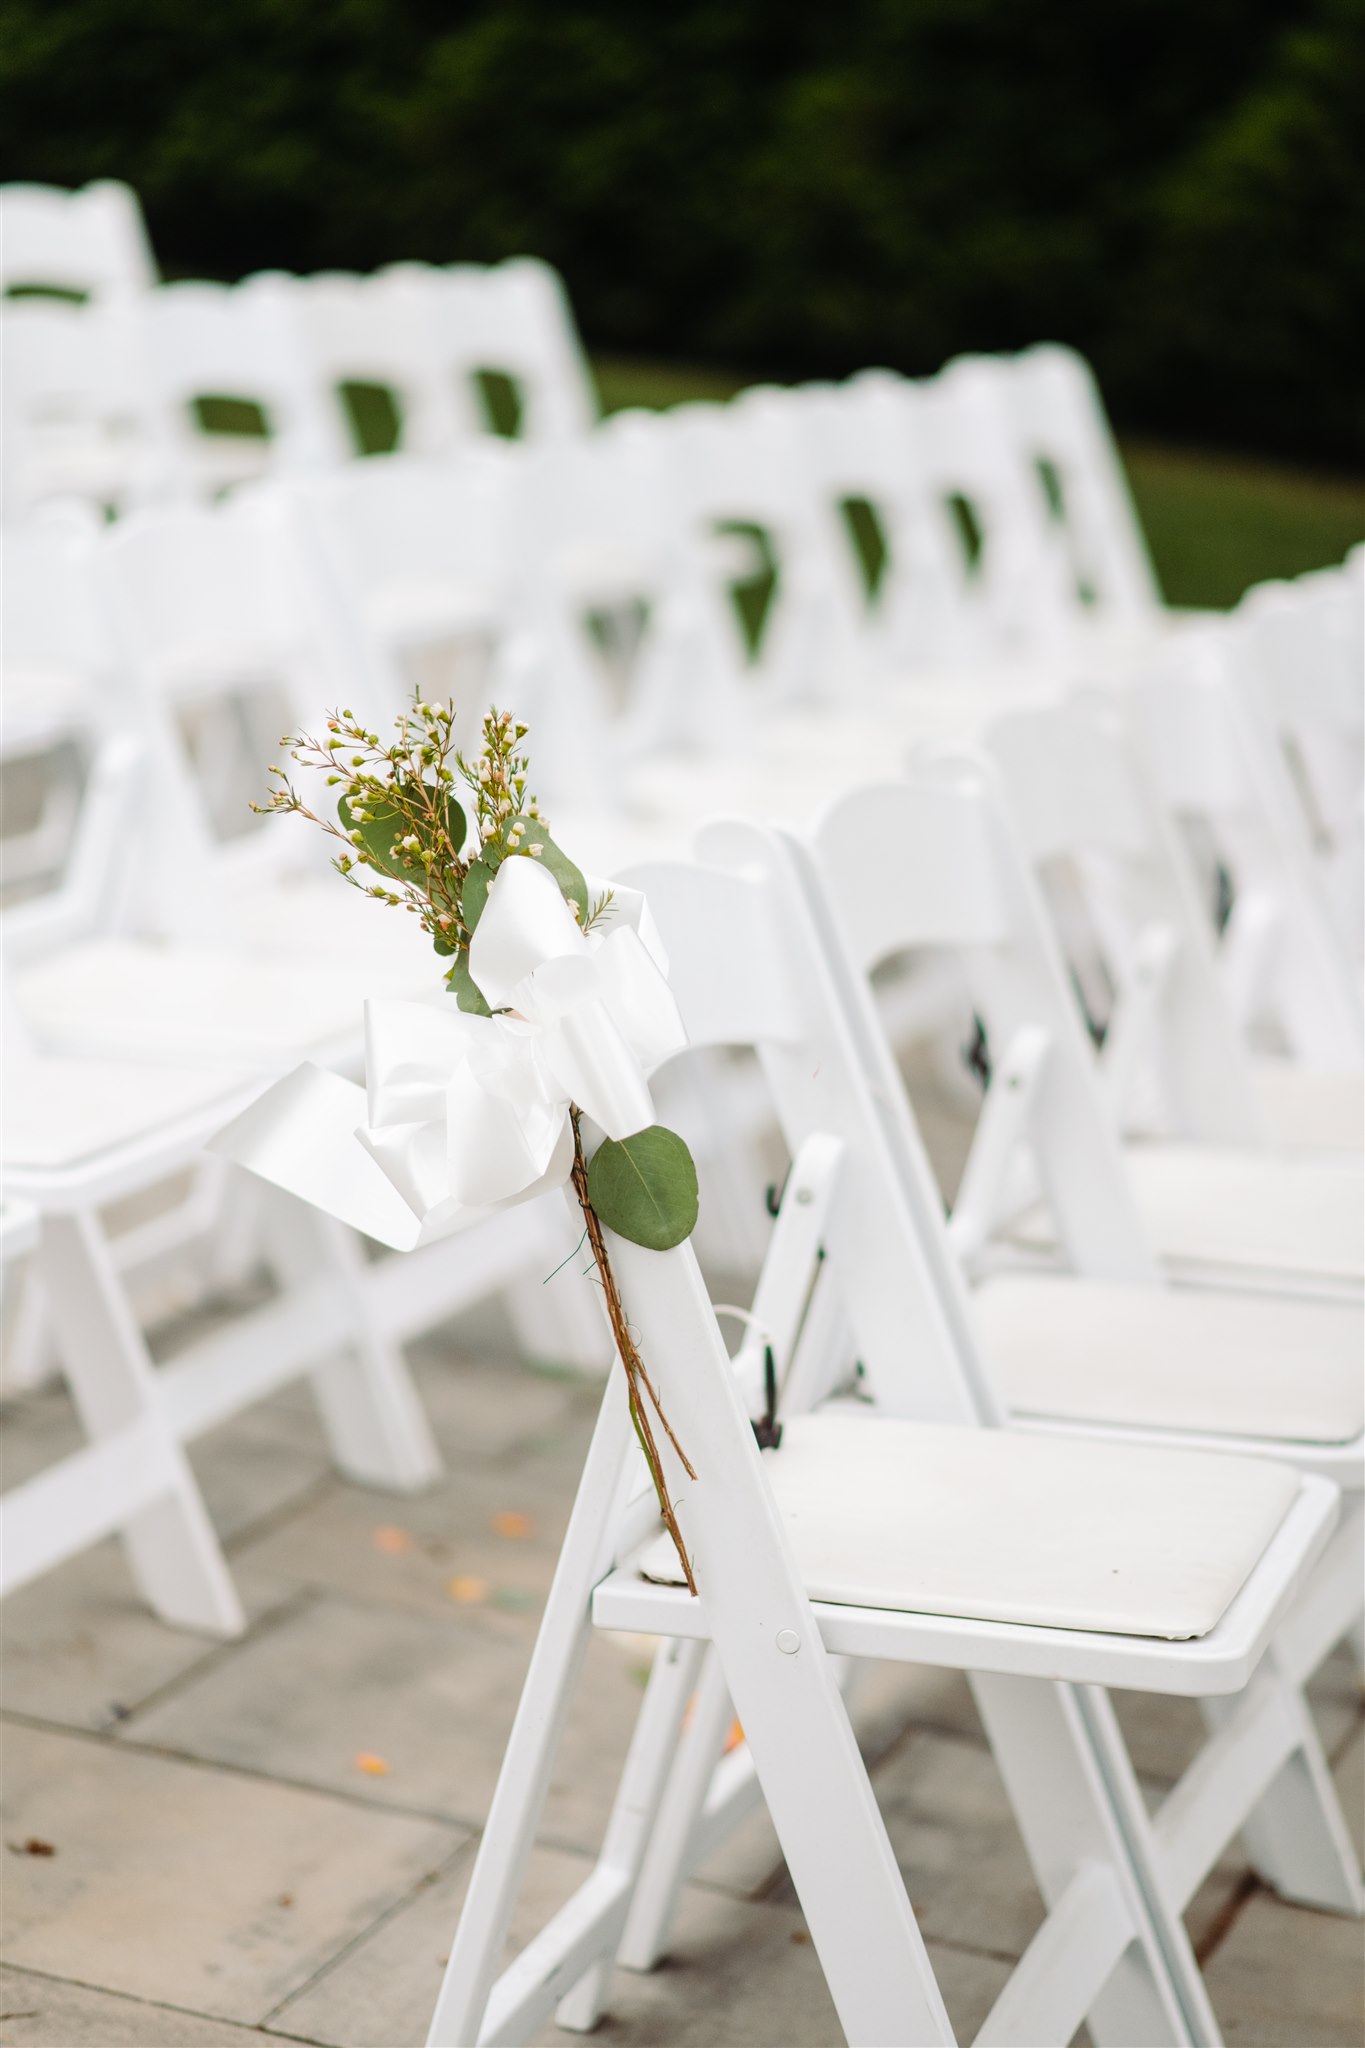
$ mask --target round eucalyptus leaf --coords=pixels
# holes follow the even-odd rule
[[[680,1244],[692,1233],[698,1214],[698,1185],[694,1162],[684,1139],[665,1127],[656,1124],[619,1141],[605,1140],[593,1156],[588,1169],[588,1196],[601,1221],[624,1238],[649,1249],[664,1250]]]
[[[495,871],[480,857],[469,864],[461,888],[461,910],[466,931],[472,934],[482,914]]]
[[[492,1014],[489,1006],[473,979],[469,969],[467,949],[461,949],[454,963],[445,977],[447,987],[457,998],[458,1007],[465,1013],[487,1017]]]
[[[367,814],[362,822],[355,821],[348,800],[343,796],[338,803],[338,814],[343,828],[348,835],[358,831],[362,840],[357,852],[359,858],[382,874],[399,881],[411,879],[410,865],[393,857],[392,850],[403,822],[393,806],[371,797],[364,807]]]
[[[551,873],[567,901],[577,906],[581,922],[586,920],[589,908],[589,894],[586,881],[580,869],[566,856],[549,835],[537,825],[531,824],[526,831],[528,840],[542,847],[542,852],[534,858]]]

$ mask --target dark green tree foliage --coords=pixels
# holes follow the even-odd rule
[[[232,275],[253,267],[366,267],[400,256],[486,260],[533,250],[560,266],[594,345],[721,360],[779,376],[839,372],[877,359],[922,372],[956,351],[1062,337],[1092,356],[1116,412],[1128,422],[1349,459],[1365,450],[1357,355],[1365,310],[1365,0],[849,0],[839,9],[805,0],[716,0],[667,8],[585,0],[239,0],[231,7],[187,7],[182,0],[0,0],[2,175],[70,183],[117,174],[141,191],[162,260],[171,272]]]

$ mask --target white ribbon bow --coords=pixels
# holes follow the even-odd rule
[[[213,1140],[213,1148],[388,1245],[407,1250],[458,1228],[475,1211],[523,1202],[567,1179],[574,1155],[569,1103],[577,1104],[611,1138],[623,1138],[655,1121],[646,1075],[687,1040],[665,977],[666,959],[641,894],[615,888],[605,930],[584,936],[551,874],[529,857],[505,860],[490,887],[470,948],[470,973],[495,1015],[482,1017],[424,1003],[379,1000],[366,1005],[366,1089],[307,1064],[276,1084]]]

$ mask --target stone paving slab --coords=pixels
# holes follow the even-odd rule
[[[249,2048],[262,2037],[253,2029],[212,2020],[161,2005],[136,2000],[29,1972],[0,1967],[0,2041],[8,2048]]]
[[[185,1683],[163,1702],[119,1725],[118,1739],[368,1800],[372,1803],[482,1825],[531,1652],[534,1620],[523,1620],[521,1640],[495,1640],[453,1611],[439,1617],[347,1601],[324,1595]],[[549,1838],[594,1848],[607,1815],[624,1751],[640,1705],[643,1675],[630,1648],[599,1638],[590,1645],[581,1709],[574,1716],[551,1783],[544,1824]],[[365,1775],[355,1764],[357,1754],[377,1755],[388,1767],[383,1775]]]
[[[466,1837],[457,1828],[315,1793],[127,1751],[106,1740],[41,1731],[12,1722],[4,1728],[6,1843],[35,1838],[53,1846],[55,1855],[7,1855],[4,1860],[6,1958],[11,1964],[223,2019],[256,2023],[457,1850]]]
[[[451,1580],[469,1581],[481,1597],[464,1610],[475,1626],[501,1612],[538,1612],[550,1584],[578,1481],[593,1416],[580,1412],[536,1435],[518,1457],[477,1459],[450,1452],[448,1472],[437,1486],[419,1495],[399,1499],[348,1485],[337,1485],[261,1535],[234,1548],[234,1564],[251,1567],[280,1582],[443,1615],[453,1612]]]
[[[669,1957],[647,1977],[619,1970],[612,1981],[606,2015],[592,2038],[623,2048],[675,2047],[834,2048],[843,2041],[802,1916],[794,1906],[736,1900],[694,1885],[685,1890]],[[272,2017],[270,2025],[340,2048],[414,2048],[424,2038],[469,1875],[468,1855]],[[1000,1960],[931,1943],[933,1962],[961,2039],[970,2040],[1004,1983],[1009,1967]],[[526,1890],[514,1920],[509,1959],[590,1873],[590,1859],[538,1848],[530,1860]],[[550,2021],[532,2037],[546,2048],[572,2040]]]
[[[165,1627],[143,1604],[117,1542],[99,1545],[8,1598],[3,1609],[3,1654],[0,1658],[0,1704],[4,1710],[70,1728],[109,1729],[149,1697],[224,1653],[224,1646],[215,1639]],[[297,1595],[258,1571],[237,1571],[233,1575],[251,1626],[257,1624]]]

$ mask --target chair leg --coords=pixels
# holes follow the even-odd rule
[[[1276,1710],[1289,1731],[1289,1752],[1239,1829],[1253,1867],[1267,1886],[1292,1903],[1355,1917],[1365,1914],[1365,1893],[1359,1864],[1315,1726],[1301,1690],[1280,1669],[1273,1646],[1259,1675],[1262,1685],[1274,1691]],[[1206,1724],[1215,1734],[1229,1723],[1236,1702],[1211,1700],[1200,1703]]]
[[[137,1422],[154,1426],[160,1455],[170,1476],[166,1495],[132,1514],[121,1531],[136,1581],[153,1610],[169,1624],[227,1637],[241,1633],[246,1623],[232,1579],[188,1460],[161,1408],[155,1370],[127,1302],[108,1244],[93,1213],[45,1217],[38,1258],[45,1296],[73,1397],[90,1440],[103,1440]]]
[[[345,1350],[321,1362],[310,1375],[335,1463],[342,1472],[360,1483],[398,1492],[415,1492],[439,1479],[443,1467],[427,1418],[401,1351],[379,1330],[367,1283],[366,1262],[358,1240],[343,1224],[273,1189],[269,1193],[269,1259],[284,1285],[305,1288],[323,1278],[345,1303],[350,1340]]]
[[[707,1646],[702,1641],[665,1641],[656,1657],[644,1702],[637,1722],[599,1858],[599,1865],[621,1875],[627,1896],[632,1898],[653,1832],[687,1708],[700,1671]],[[616,1955],[610,1952],[600,1956],[574,1989],[560,2003],[555,2017],[562,2028],[589,2033],[602,2016]]]
[[[706,1659],[690,1723],[679,1746],[640,1871],[618,1958],[623,1967],[636,1971],[651,1971],[664,1954],[681,1888],[696,1863],[694,1847],[700,1819],[717,1772],[726,1732],[733,1717],[733,1708],[718,1658],[712,1652]],[[754,1798],[758,1797],[757,1780],[749,1772]]]
[[[466,2048],[490,2036],[487,2015],[490,1992],[520,1889],[554,1760],[591,1631],[589,1604],[592,1588],[610,1563],[610,1526],[631,1431],[623,1388],[614,1374],[604,1399],[509,1739],[428,2035],[428,2048]],[[573,1987],[573,1975],[541,1998],[545,2012],[552,2009],[556,1995]]]
[[[1046,1681],[974,1673],[972,1691],[1049,1917],[1004,1992],[981,2040],[1068,2039],[1084,2018],[1099,2048],[1152,2048],[1159,2042],[1215,2048],[1222,2039],[1182,1922],[1143,1881],[1114,1788],[1116,1777],[1139,1806],[1141,1797],[1104,1693]],[[1044,2035],[1014,2030],[1040,2009],[1056,2031]]]

